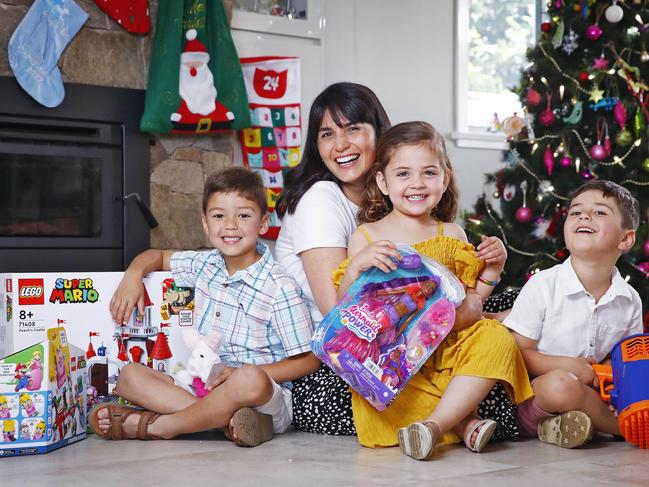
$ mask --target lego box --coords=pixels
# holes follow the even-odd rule
[[[0,441],[0,456],[9,456],[45,453],[85,438],[86,434],[86,380],[84,351],[68,343],[65,330],[59,327],[50,329],[46,333],[47,339],[10,355],[0,360],[0,430],[2,434]]]
[[[169,272],[154,272],[144,279],[146,293],[144,315],[134,312],[128,326],[115,326],[109,313],[109,302],[124,273],[119,272],[86,273],[61,273],[0,274],[0,358],[46,339],[46,329],[59,325],[65,326],[68,342],[85,351],[89,378],[89,398],[110,395],[121,367],[128,362],[141,363],[168,373],[190,354],[182,338],[182,327],[193,327],[193,290],[176,287]]]

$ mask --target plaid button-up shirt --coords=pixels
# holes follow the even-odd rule
[[[256,248],[262,257],[252,265],[229,276],[221,253],[217,250],[196,252],[188,251],[174,253],[171,259],[171,268],[176,284],[183,287],[193,287],[195,291],[194,321],[200,333],[206,334],[214,328],[221,333],[224,340],[219,352],[222,361],[231,366],[246,364],[262,365],[277,362],[291,356],[312,350],[310,345],[313,329],[310,314],[302,298],[301,290],[293,278],[285,274],[274,260],[267,246],[259,242]]]

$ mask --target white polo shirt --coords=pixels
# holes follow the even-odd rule
[[[570,257],[565,262],[533,275],[525,285],[515,302],[511,312],[504,321],[506,326],[521,335],[537,341],[537,350],[545,354],[580,357],[593,357],[598,363],[605,359],[617,341],[629,335],[642,332],[642,305],[639,295],[620,275],[616,267],[613,271],[611,286],[596,304],[594,297],[585,290],[572,266]]]

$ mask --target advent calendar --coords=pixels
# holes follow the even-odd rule
[[[240,131],[242,151],[244,165],[261,175],[267,193],[270,222],[270,228],[263,238],[276,239],[279,231],[279,223],[275,210],[275,205],[283,187],[283,177],[286,171],[299,163],[302,139],[301,128],[300,84],[300,59],[293,57],[258,57],[240,59],[247,92],[251,117],[251,127]]]

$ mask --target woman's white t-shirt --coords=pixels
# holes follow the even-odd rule
[[[315,326],[324,318],[318,308],[307,280],[302,261],[299,254],[305,251],[316,248],[347,248],[349,240],[357,227],[356,218],[358,207],[347,198],[336,183],[329,181],[321,181],[314,184],[301,198],[293,214],[286,214],[282,220],[280,233],[275,246],[276,260],[288,275],[294,277],[301,288]]]

